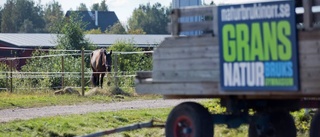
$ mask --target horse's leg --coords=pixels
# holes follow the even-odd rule
[[[97,82],[96,80],[96,86],[99,87],[100,74],[97,74],[96,78]]]
[[[95,87],[95,83],[96,81],[94,75],[95,74],[92,74],[90,80],[91,78],[91,82],[93,86],[94,87]]]
[[[103,86],[103,81],[105,74],[106,73],[102,73],[101,76],[101,82],[100,80],[101,84],[101,90]]]
[[[93,80],[94,78],[93,82],[94,86],[95,87],[99,85],[99,74],[93,74]]]

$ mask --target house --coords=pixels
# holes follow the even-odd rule
[[[9,65],[11,63],[5,59],[7,58],[14,57],[30,57],[35,49],[54,49],[57,44],[57,34],[47,34],[39,33],[35,34],[29,33],[0,33],[0,62],[4,62]],[[137,35],[115,34],[88,34],[84,36],[93,44],[99,47],[103,48],[107,48],[112,45],[119,41],[124,40],[132,42],[136,47],[148,49],[152,49],[160,44],[166,37],[170,37],[170,35]],[[22,59],[18,60],[14,60],[13,66],[19,70],[26,62],[26,59]]]
[[[116,23],[120,21],[119,20],[115,13],[116,12],[110,11],[67,11],[65,16],[68,17],[69,17],[71,13],[75,12],[76,13],[81,17],[82,17],[82,23],[83,21],[86,25],[85,30],[97,29],[100,28],[103,33],[108,27],[112,26]]]

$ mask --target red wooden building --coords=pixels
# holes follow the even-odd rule
[[[54,49],[57,44],[57,34],[48,34],[40,33],[36,34],[28,33],[0,33],[0,62],[6,62],[9,66],[10,62],[5,58],[22,57],[30,57],[33,51],[40,48],[43,49]],[[135,46],[142,48],[151,48],[151,49],[159,44],[163,41],[165,37],[169,37],[171,35],[140,35],[108,34],[89,34],[85,36],[95,45],[106,48],[112,45],[120,40],[128,40],[133,42]],[[17,60],[13,60],[13,67],[19,70],[25,63],[27,59],[21,59]]]

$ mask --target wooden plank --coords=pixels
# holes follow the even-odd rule
[[[203,21],[199,22],[190,22],[176,23],[178,24],[172,23],[174,22],[168,24],[168,31],[173,33],[177,33],[178,32],[174,32],[177,30],[179,31],[178,33],[182,32],[187,31],[193,31],[197,30],[204,31],[209,31],[213,30],[213,22],[211,21]],[[174,28],[175,30],[173,30]],[[179,28],[176,28],[177,27]]]
[[[320,54],[300,54],[299,58],[300,62],[305,62],[310,61],[316,63],[320,63]]]
[[[314,40],[318,40],[320,35],[320,31],[318,30],[314,30],[310,31],[298,31],[298,37],[299,43],[307,40],[312,40],[310,41]]]
[[[189,7],[184,7],[179,9],[180,11],[180,17],[191,16],[200,16],[198,15],[205,16],[209,16],[211,15],[212,17],[212,13],[214,6],[200,6],[202,7],[196,6],[187,6]]]
[[[160,48],[154,51],[153,58],[154,59],[156,60],[161,59],[174,59],[193,58],[211,58],[209,57],[219,58],[219,50],[218,46],[210,46],[204,47],[206,46],[196,47],[189,47],[187,48],[179,46],[176,46],[176,48]]]
[[[315,62],[311,60],[307,60],[303,61],[300,61],[299,63],[299,67],[302,68],[308,68],[311,67],[309,68],[318,67],[319,69],[320,65],[320,61]]]
[[[169,80],[175,82],[183,82],[181,81],[188,82],[186,81],[202,82],[207,81],[218,82],[220,78],[220,75],[219,70],[185,70],[181,71],[173,70],[171,71],[153,71],[152,76],[153,80],[156,82],[163,81],[167,81]]]
[[[214,37],[210,36],[190,36],[188,37],[175,37],[166,38],[155,51],[160,48],[170,48],[174,47],[174,48],[178,46],[185,47],[195,47],[212,45],[214,46],[218,46],[218,39]]]
[[[304,9],[303,20],[303,24],[305,29],[307,30],[311,30],[312,28],[313,19],[312,8],[312,0],[302,0]]]
[[[136,72],[136,77],[137,79],[141,79],[152,78],[152,71],[139,71],[141,72]]]
[[[300,41],[299,44],[298,51],[300,55],[309,54],[319,54],[320,52],[320,40],[303,40],[305,41]]]
[[[317,67],[313,68],[303,68],[299,70],[300,72],[300,81],[311,81],[309,80],[313,81],[316,80],[320,81],[320,69]]]
[[[167,31],[170,32],[171,32],[172,36],[176,37],[179,36],[180,30],[179,30],[180,28],[179,23],[179,19],[180,13],[179,9],[176,9],[172,10],[171,20],[171,24],[172,24],[170,27],[171,30]]]
[[[219,70],[219,59],[217,58],[192,58],[188,59],[181,59],[163,60],[154,60],[153,63],[153,73],[154,71],[165,70],[201,70],[208,69],[215,70]]]
[[[320,20],[320,14],[318,13],[314,13],[313,18],[314,22],[319,22]],[[320,0],[314,0],[313,3],[313,5],[318,6],[320,5]]]
[[[218,23],[218,8],[215,6],[213,9],[213,21],[212,19],[213,23],[213,28],[214,36],[219,37],[218,28],[219,24]]]
[[[201,82],[193,82],[185,83],[187,82],[181,83],[167,83],[161,82],[163,83],[142,84],[137,84],[136,86],[136,90],[138,94],[154,94],[173,95],[209,95],[218,94],[218,92],[219,86],[217,82],[205,82],[199,83]]]
[[[229,96],[235,96],[250,99],[248,98],[255,99],[259,98],[264,99],[272,99],[279,98],[277,99],[298,98],[302,98],[311,96],[316,97],[316,96],[320,96],[319,88],[302,88],[303,92],[289,91],[220,91],[219,88],[219,83],[215,82],[204,82],[200,83],[200,82],[177,83],[155,82],[154,83],[144,84],[137,84],[136,86],[136,90],[138,94],[161,94],[165,96],[169,95],[170,96],[189,95],[198,96],[202,96],[204,95],[208,97],[217,98],[221,98]]]

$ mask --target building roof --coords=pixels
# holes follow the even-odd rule
[[[100,28],[103,33],[109,26],[113,26],[115,23],[119,22],[119,20],[115,13],[116,12],[110,11],[67,11],[66,15],[67,17],[70,16],[71,12],[75,12],[76,13],[81,17],[82,17],[82,22],[85,22],[86,26],[85,25],[85,30],[97,29]]]
[[[57,42],[57,34],[33,33],[0,33],[0,43],[5,43],[5,45],[8,45],[12,47],[29,48],[36,48],[40,47],[45,48],[52,48],[56,46],[57,45],[56,40]],[[132,42],[135,46],[140,47],[153,47],[159,45],[165,38],[166,37],[170,37],[170,35],[138,35],[118,34],[88,34],[84,36],[89,39],[89,41],[98,46],[99,47],[106,47],[110,46],[114,44],[118,41],[120,41],[124,40]]]

